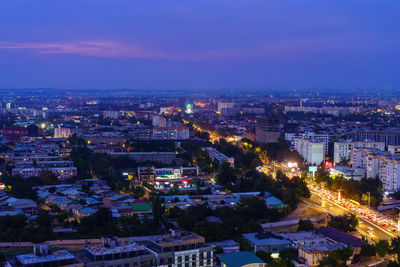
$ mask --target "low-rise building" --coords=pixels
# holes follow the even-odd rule
[[[13,176],[18,175],[22,176],[24,178],[32,177],[36,177],[40,176],[41,172],[44,170],[50,171],[54,173],[57,177],[58,179],[62,180],[66,180],[71,178],[77,175],[77,168],[75,167],[52,167],[44,169],[40,168],[16,168],[12,169],[12,174]]]
[[[189,139],[190,135],[189,134],[189,128],[184,126],[180,126],[182,127],[156,127],[152,129],[152,140],[184,140]]]
[[[254,249],[255,255],[259,251],[270,252],[270,253],[278,255],[281,250],[287,249],[293,247],[293,242],[281,236],[271,232],[260,232],[258,233],[253,233],[243,234],[243,236],[249,243]]]
[[[158,266],[200,266],[209,267],[214,266],[214,252],[213,248],[205,243],[205,238],[194,233],[183,231],[172,231],[170,235],[165,236],[153,240],[147,247],[157,254],[158,262],[157,261]]]
[[[51,251],[50,245],[47,243],[43,243],[41,244],[35,244],[33,253],[27,254],[18,255],[11,259],[7,262],[6,266],[11,267],[22,267],[45,266],[54,266],[77,267],[82,267],[85,265],[78,260],[72,253],[66,250]]]
[[[147,161],[152,162],[158,162],[169,165],[173,163],[177,163],[178,160],[175,152],[114,152],[110,154],[112,157],[127,156],[132,159],[136,161],[138,163],[143,163]]]
[[[206,151],[212,160],[217,160],[221,166],[223,163],[227,163],[232,167],[234,167],[234,159],[233,157],[229,157],[217,150],[211,147],[207,147],[206,150]]]
[[[362,168],[353,168],[348,166],[342,165],[335,165],[330,168],[330,175],[334,176],[337,175],[342,175],[344,178],[349,179],[360,180],[366,176],[366,173],[364,169]]]
[[[146,247],[130,241],[125,242],[122,244],[118,244],[117,237],[111,238],[102,238],[102,243],[98,245],[86,245],[84,252],[79,253],[77,257],[88,267],[109,266],[107,267],[128,266],[142,266],[146,267],[157,266],[155,255],[150,252]]]

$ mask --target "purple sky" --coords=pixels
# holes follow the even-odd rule
[[[400,0],[278,0],[274,1],[264,0],[106,0],[2,0],[0,4],[0,88],[28,88],[45,87],[70,89],[75,88],[191,89],[214,89],[325,88],[339,89],[356,88],[400,88]]]

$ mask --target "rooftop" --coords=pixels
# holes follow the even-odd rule
[[[322,227],[324,228],[315,229],[316,233],[320,234],[336,242],[341,243],[347,246],[357,247],[361,247],[367,244],[360,239],[348,234],[342,232],[333,228],[327,227]]]
[[[25,254],[16,256],[19,261],[23,264],[28,264],[43,263],[47,262],[63,260],[73,259],[76,257],[69,252],[70,251],[64,250],[60,250],[51,254],[43,256],[36,256],[38,255],[32,253],[30,254]]]
[[[201,236],[194,233],[183,231],[176,231],[171,234],[155,239],[154,242],[160,246],[164,247],[168,247],[174,245],[179,245],[195,243],[203,242],[205,241],[204,237]]]
[[[228,267],[239,267],[244,266],[250,264],[265,264],[265,262],[255,255],[253,253],[245,251],[241,251],[243,252],[239,252],[229,253],[224,255],[220,257],[221,262],[222,262]]]
[[[102,245],[91,245],[86,247],[86,251],[93,255],[99,256],[100,255],[112,254],[124,252],[128,252],[141,250],[145,249],[140,245],[134,242],[130,241],[122,245],[113,247],[106,247]]]
[[[269,232],[262,232],[260,233],[253,233],[243,234],[243,237],[247,239],[251,242],[256,245],[284,245],[289,245],[293,243],[289,240],[283,238],[283,237],[273,233]]]

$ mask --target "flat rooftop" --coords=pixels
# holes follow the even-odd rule
[[[190,244],[194,243],[205,242],[205,238],[201,236],[194,233],[186,232],[182,232],[175,235],[169,234],[171,235],[166,235],[160,238],[155,239],[154,242],[155,243],[162,247],[166,247],[174,245],[181,245]]]
[[[126,252],[130,252],[135,251],[144,250],[144,247],[134,242],[130,241],[128,243],[121,245],[113,247],[105,247],[101,245],[91,245],[86,247],[86,251],[93,255],[99,256],[102,255],[112,254]]]
[[[43,263],[55,261],[66,260],[71,260],[75,258],[76,257],[69,252],[70,251],[64,250],[54,251],[53,253],[46,256],[36,256],[38,255],[32,253],[30,254],[25,254],[16,256],[19,262],[23,264],[28,264]]]

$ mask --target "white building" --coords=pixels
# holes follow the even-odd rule
[[[59,125],[58,127],[54,129],[54,137],[57,138],[69,138],[67,137],[71,136],[71,129],[69,128],[63,128]]]
[[[346,160],[350,160],[351,158],[353,148],[374,148],[383,151],[385,150],[385,143],[383,142],[374,142],[370,141],[360,142],[348,141],[345,141],[341,142],[335,142],[334,145],[334,162],[335,164],[339,163],[342,159]]]
[[[400,159],[385,159],[381,164],[379,171],[379,176],[382,183],[383,188],[387,191],[393,192],[398,190],[400,187]]]
[[[393,155],[388,152],[382,151],[372,148],[354,148],[352,154],[352,166],[356,168],[363,168],[366,172],[366,178],[374,178],[379,177],[382,183],[384,190],[392,192],[400,189],[400,157]]]
[[[121,117],[121,112],[119,111],[118,111],[107,110],[103,111],[103,116],[104,118],[117,119]]]
[[[153,115],[152,122],[153,127],[167,127],[167,122],[166,118],[165,118],[161,116],[156,116],[158,115],[154,116]]]
[[[345,177],[343,178],[349,179],[360,180],[365,177],[366,174],[364,169],[362,168],[353,168],[348,166],[340,165],[334,165],[336,166],[332,166],[330,170],[330,175],[342,175]]]
[[[190,135],[189,134],[189,129],[190,128],[182,126],[184,127],[157,127],[152,129],[152,140],[184,140],[189,139]]]
[[[304,159],[307,163],[314,164],[318,165],[319,164],[325,160],[325,158],[324,143],[306,139],[295,139],[295,149]]]
[[[313,141],[322,142],[324,146],[324,152],[326,156],[328,153],[328,146],[330,139],[330,134],[326,133],[317,133],[319,134],[312,132],[306,132],[304,133],[285,133],[285,140],[291,142],[291,149],[294,150],[296,146],[295,141],[296,143],[296,139],[312,139]]]
[[[45,169],[52,172],[61,180],[65,180],[73,177],[77,175],[77,168],[75,167],[54,167],[50,168]],[[23,178],[34,177],[38,177],[42,171],[44,169],[40,168],[16,168],[12,169],[12,174],[13,176],[18,175],[22,176]]]
[[[235,103],[231,102],[227,102],[219,101],[218,104],[218,112],[221,113],[222,111],[222,109],[233,108],[235,105]]]
[[[398,146],[394,145],[389,145],[388,148],[388,152],[392,154],[393,155],[400,156],[400,146],[396,145]]]

